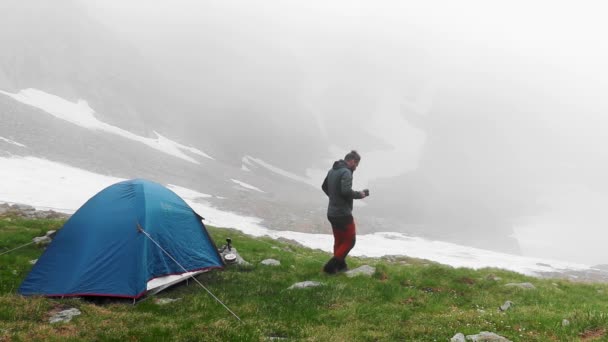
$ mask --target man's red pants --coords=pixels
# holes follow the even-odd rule
[[[328,217],[331,224],[334,237],[334,256],[343,261],[354,246],[356,241],[356,229],[354,220],[352,216],[346,216],[342,217]]]

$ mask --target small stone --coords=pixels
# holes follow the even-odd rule
[[[73,317],[81,314],[81,313],[78,309],[72,308],[70,309],[61,311],[50,318],[49,322],[52,324],[60,322],[70,322]]]
[[[493,274],[491,274],[487,276],[486,279],[496,281],[501,281],[499,280],[503,279]]]
[[[570,321],[566,319],[563,319],[562,322],[562,326],[565,327],[570,325]]]
[[[50,243],[51,243],[52,240],[48,237],[47,236],[43,236],[41,237],[37,237],[33,238],[33,242],[39,245],[46,245]]]
[[[528,282],[523,282],[525,283],[511,283],[505,284],[505,286],[510,287],[517,287],[523,289],[536,289],[536,287],[532,284]]]
[[[345,272],[348,277],[354,277],[359,275],[370,276],[374,274],[376,269],[373,267],[368,265],[364,265],[355,269]]]
[[[22,204],[13,204],[11,207],[12,209],[24,212],[31,212],[35,211],[35,208],[33,206]]]
[[[47,214],[46,216],[45,212],[39,211],[37,211],[35,212],[26,216],[31,217],[38,219],[43,219],[47,218]]]
[[[261,262],[262,265],[273,266],[280,266],[280,261],[273,259],[266,259],[262,261]]]
[[[29,263],[32,265],[36,264],[36,263],[38,259],[32,259],[34,260],[30,260]]]
[[[56,230],[50,230],[46,232],[45,236],[50,238],[53,239],[57,232]]]
[[[297,241],[293,239],[289,239],[282,237],[280,237],[276,240],[278,241],[292,245],[299,247],[305,247],[304,245]]]
[[[465,339],[471,341],[476,342],[512,342],[506,338],[491,332],[480,332],[479,334],[473,335],[467,335]]]
[[[294,284],[287,289],[299,289],[313,287],[321,286],[322,284],[318,282],[314,281],[306,281],[302,282],[299,282]]]
[[[450,341],[451,342],[466,342],[465,337],[463,333],[458,333],[452,337]]]
[[[513,302],[507,300],[504,304],[499,307],[499,308],[501,311],[505,311],[509,309],[513,303]]]

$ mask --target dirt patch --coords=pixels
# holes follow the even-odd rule
[[[588,330],[580,334],[581,338],[581,341],[591,341],[599,339],[605,336],[606,334],[606,329],[604,328],[596,328]]]
[[[416,302],[416,298],[414,297],[410,297],[406,299],[401,301],[402,304],[406,305],[410,305],[415,303]]]
[[[328,306],[328,309],[333,310],[338,310],[343,308],[346,306],[342,303],[333,303]]]
[[[465,284],[471,285],[475,284],[475,280],[471,278],[467,277],[464,277],[459,280],[459,281]]]
[[[32,341],[43,341],[53,339],[64,339],[77,337],[79,334],[78,328],[76,326],[69,324],[64,324],[60,325],[53,326],[49,325],[41,325],[35,328],[27,334],[27,340]]]
[[[438,287],[437,288],[431,287],[424,287],[426,288],[422,288],[421,290],[428,293],[440,293],[445,292],[445,289]]]

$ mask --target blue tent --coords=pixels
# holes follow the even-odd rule
[[[199,215],[177,195],[160,184],[140,179],[121,182],[108,187],[91,198],[67,221],[35,265],[20,287],[19,292],[24,295],[63,296],[102,296],[138,298],[152,291],[157,291],[194,274],[217,268],[223,268],[223,262]]]

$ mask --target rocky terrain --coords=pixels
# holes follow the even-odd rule
[[[36,210],[33,206],[22,204],[16,204],[0,203],[0,217],[4,216],[15,217],[20,217],[30,219],[66,219],[70,217],[70,215],[52,210]]]

